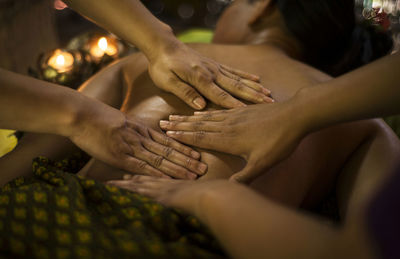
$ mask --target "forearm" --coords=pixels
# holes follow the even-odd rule
[[[369,118],[378,117],[394,114],[400,112],[400,73],[396,73],[395,68],[400,66],[400,54],[386,57],[338,78],[322,84],[320,86],[302,89],[292,101],[299,108],[295,109],[302,112],[308,131],[314,131],[319,129],[336,123]]]
[[[70,136],[78,122],[78,118],[81,111],[86,109],[94,101],[71,89],[31,78],[0,69],[0,128],[12,129],[44,133],[51,133],[66,136]]]
[[[214,189],[205,194],[199,204],[196,215],[211,229],[226,250],[235,258],[339,258],[338,240],[339,232],[315,219],[283,207],[263,198],[249,189],[239,185],[229,183]]]
[[[146,56],[150,60],[157,56],[161,49],[169,47],[179,43],[173,35],[171,28],[157,19],[143,6],[139,0],[120,0],[116,1],[106,0],[64,0],[72,8],[83,15],[94,21],[101,26],[138,47]]]

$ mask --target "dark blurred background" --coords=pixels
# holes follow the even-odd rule
[[[54,0],[0,0],[0,67],[16,72],[27,74],[28,67],[35,67],[38,55],[49,51],[55,48],[63,48],[73,38],[85,32],[90,32],[103,31],[101,29],[78,14],[68,8],[62,8],[61,5]],[[216,22],[223,9],[232,1],[228,0],[143,0],[144,5],[155,15],[174,29],[175,33],[179,33],[189,28],[214,28]]]
[[[231,1],[229,0],[147,0],[143,0],[142,3],[157,17],[164,22],[170,25],[177,34],[190,28],[208,28],[213,29],[218,18],[224,9]],[[56,11],[56,21],[58,36],[60,43],[68,42],[71,38],[87,30],[102,30],[67,7],[66,9]]]
[[[39,54],[55,48],[62,48],[74,37],[88,31],[103,31],[98,27],[70,9],[57,7],[54,0],[0,0],[0,66],[13,71],[26,74],[29,67],[34,66]],[[176,35],[190,28],[204,28],[213,29],[218,18],[231,0],[142,0],[145,6],[155,15],[173,28]],[[367,2],[376,3],[380,2],[384,10],[395,13],[391,20],[391,26],[397,33],[394,38],[400,43],[400,25],[399,21],[400,13],[400,0],[374,0]],[[358,6],[362,7],[365,1],[361,0],[355,0]],[[358,8],[360,14],[363,8]]]

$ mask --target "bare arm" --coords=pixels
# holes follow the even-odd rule
[[[204,224],[208,226],[224,248],[234,258],[371,258],[371,252],[366,245],[369,241],[362,235],[363,220],[356,220],[358,226],[350,225],[343,228],[335,227],[322,220],[282,206],[262,197],[246,187],[241,185],[222,180],[206,181],[179,181],[142,176],[126,177],[125,180],[111,181],[109,183],[156,199],[165,205],[181,209],[199,218]]]
[[[212,60],[202,56],[176,39],[170,27],[157,19],[137,0],[120,0],[116,1],[106,0],[66,0],[65,2],[74,9],[103,27],[135,45],[144,53],[149,61],[149,72],[156,85],[162,89],[173,93],[194,109],[203,109],[207,103],[202,96],[223,107],[231,108],[245,106],[242,102],[230,95],[231,94],[235,96],[254,103],[264,103],[273,101],[269,96],[270,92],[257,83],[259,77],[221,65]]]
[[[179,152],[187,159],[199,159],[199,154],[191,149],[180,144],[155,131],[128,117],[120,111],[92,98],[71,89],[34,79],[0,69],[0,128],[6,128],[41,133],[49,133],[67,137],[79,147],[94,157],[112,166],[134,173],[165,177],[179,169],[183,178],[189,177],[193,174],[187,169],[175,164],[167,159],[168,151]]]
[[[318,87],[302,89],[294,98],[291,105],[301,108],[305,116],[304,120],[307,131],[314,131],[319,129],[336,123],[369,118],[380,117],[398,113],[400,112],[400,74],[398,70],[400,66],[400,52],[394,55],[385,57],[377,61],[338,78],[322,84]]]
[[[400,65],[400,54],[395,54],[381,59],[347,74],[317,86],[302,89],[292,98],[286,102],[271,104],[262,104],[244,108],[233,109],[228,111],[200,112],[191,117],[179,116],[171,117],[172,122],[163,127],[168,135],[184,143],[210,149],[243,156],[248,162],[246,168],[231,177],[234,181],[249,182],[263,172],[291,154],[303,137],[309,133],[337,123],[376,117],[398,113],[400,109],[400,73],[396,70]],[[231,127],[226,127],[227,123]]]
[[[98,105],[94,100],[84,96],[71,89],[31,78],[0,69],[0,128],[16,129],[20,130],[44,133],[52,133],[68,137],[72,136],[79,126],[79,119],[81,111],[90,110],[92,106]]]

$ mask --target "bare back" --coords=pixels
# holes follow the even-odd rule
[[[373,120],[340,125],[312,134],[304,139],[297,149],[291,156],[274,167],[253,182],[253,187],[269,196],[294,205],[300,205],[311,192],[319,196],[332,186],[335,178],[350,155],[370,133],[377,124],[387,127],[382,121]],[[224,64],[261,76],[261,84],[272,91],[272,95],[276,101],[283,101],[291,97],[300,89],[331,79],[331,77],[289,57],[275,48],[267,45],[251,46],[241,46],[202,44],[190,45],[200,53]],[[158,124],[160,120],[167,119],[170,114],[192,115],[194,110],[176,97],[157,88],[151,80],[147,71],[147,61],[143,55],[135,54],[121,61],[123,89],[121,109],[130,116],[137,118],[154,129],[160,130]],[[245,165],[245,161],[239,157],[200,149],[201,153],[201,160],[209,165],[208,173],[200,179],[227,178]],[[102,180],[120,178],[124,172],[109,167],[99,162],[94,162],[84,170],[86,175]],[[218,108],[210,104],[208,109]],[[281,192],[284,185],[285,191]]]

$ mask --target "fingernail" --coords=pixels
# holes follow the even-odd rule
[[[175,131],[167,131],[166,134],[168,136],[174,136],[175,135]]]
[[[196,159],[199,159],[200,157],[200,153],[199,153],[195,151],[191,151],[191,156]]]
[[[193,173],[188,172],[187,175],[188,178],[192,180],[196,179],[197,177],[197,175]]]
[[[201,115],[207,113],[205,112],[200,111],[196,111],[195,110],[194,115]]]
[[[204,108],[206,104],[203,98],[199,97],[197,97],[197,98],[193,100],[193,102],[198,109],[202,109]]]
[[[271,93],[271,91],[265,88],[262,88],[262,92],[265,94],[270,95]]]
[[[181,116],[175,115],[170,115],[169,118],[169,120],[179,120]]]
[[[199,167],[198,165],[198,169],[203,173],[201,174],[204,174],[206,173],[208,167],[207,164],[203,163],[200,163]]]
[[[161,128],[166,128],[169,124],[169,122],[167,121],[161,120],[159,123],[159,124]]]
[[[273,99],[268,97],[263,97],[264,101],[268,103],[272,103],[273,101]]]

